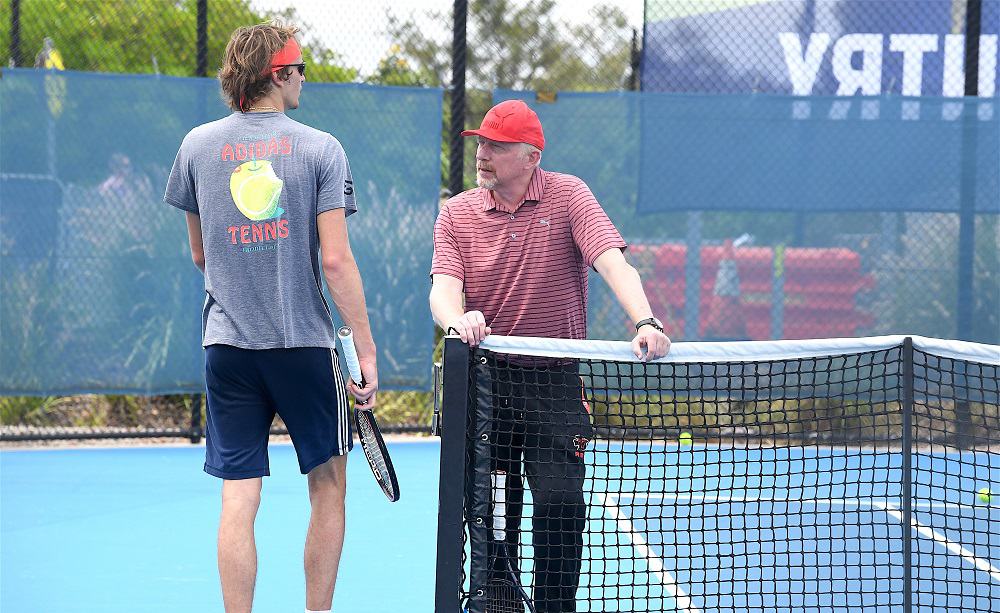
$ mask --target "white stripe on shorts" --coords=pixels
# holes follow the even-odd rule
[[[349,423],[349,405],[348,396],[341,371],[338,357],[336,351],[331,349],[331,357],[337,396],[337,417],[338,425],[337,448],[337,455],[342,455],[348,452],[348,444],[350,436]]]

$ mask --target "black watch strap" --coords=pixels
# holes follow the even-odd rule
[[[636,331],[638,332],[641,327],[645,325],[650,325],[662,333],[664,330],[662,326],[659,322],[655,317],[652,317],[641,320],[635,324]]]

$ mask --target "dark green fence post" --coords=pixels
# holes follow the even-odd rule
[[[461,133],[464,128],[466,83],[465,85],[467,48],[466,43],[467,0],[455,0],[453,13],[452,74],[450,116],[449,189],[452,194],[458,194],[464,190],[464,142]]]
[[[203,434],[201,425],[202,417],[202,410],[203,394],[194,394],[192,397],[189,439],[193,445],[200,442]]]
[[[207,0],[198,0],[197,7],[197,12],[196,63],[196,76],[201,77],[207,76]]]
[[[639,91],[641,81],[639,75],[641,64],[641,51],[639,47],[638,36],[638,30],[633,27],[632,34],[632,38],[630,60],[630,71],[628,83],[628,91]]]
[[[20,0],[11,0],[10,40],[10,58],[14,67],[20,67],[23,63],[21,55],[20,32]]]
[[[976,153],[978,142],[977,134],[978,122],[975,100],[978,96],[979,51],[982,5],[982,0],[967,0],[965,27],[965,57],[964,68],[965,84],[964,88],[965,100],[963,111],[963,133],[961,159],[960,208],[960,219],[958,257],[957,338],[964,340],[973,340],[974,273],[975,216],[977,169]]]
[[[976,99],[978,95],[979,49],[981,30],[982,0],[968,0],[966,8],[965,71],[965,100],[962,119],[963,125],[962,148],[961,152],[960,213],[958,256],[957,320],[957,339],[974,340],[973,322],[974,314],[974,301],[975,212],[977,175],[978,123]],[[963,449],[970,447],[969,435],[971,422],[968,403],[959,401],[956,406],[956,446]]]

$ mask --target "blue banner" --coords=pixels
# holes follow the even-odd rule
[[[800,95],[877,96],[885,94],[956,97],[964,95],[965,0],[655,0],[647,0],[641,73],[644,92],[776,93]],[[983,0],[982,9],[978,87],[980,97],[995,97],[998,77],[997,35],[1000,30],[1000,0]]]

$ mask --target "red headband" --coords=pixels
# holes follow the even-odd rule
[[[271,61],[270,71],[266,69],[262,72],[262,76],[275,72],[286,65],[293,64],[296,59],[300,56],[301,52],[298,43],[294,37],[290,37],[282,49],[275,53]],[[241,111],[244,111],[245,97],[241,95],[239,106]]]
[[[299,46],[295,38],[291,36],[282,49],[277,52],[273,57],[271,63],[271,72],[278,70],[282,67],[295,63],[295,61],[301,54]]]

